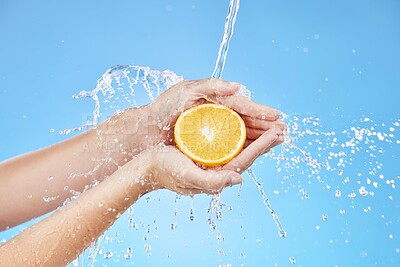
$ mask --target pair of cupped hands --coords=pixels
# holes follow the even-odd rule
[[[130,162],[126,163],[122,168],[133,168],[138,160],[142,166],[146,166],[146,177],[141,182],[144,186],[144,193],[159,189],[167,189],[185,195],[192,195],[201,193],[212,194],[219,193],[225,187],[243,183],[241,173],[251,166],[258,157],[284,141],[283,133],[286,129],[286,124],[280,120],[280,113],[274,109],[252,101],[237,92],[244,86],[235,82],[229,82],[219,79],[210,78],[201,80],[187,81],[181,81],[168,89],[149,105],[141,108],[144,112],[141,131],[146,131],[146,135],[140,137],[139,151]],[[173,132],[173,127],[179,114],[191,107],[205,102],[212,102],[226,106],[236,111],[245,122],[247,135],[244,147],[240,154],[223,166],[214,168],[203,168],[195,163],[175,147]],[[128,110],[121,114],[125,121],[133,119]],[[146,121],[145,117],[151,118],[152,122]],[[152,125],[151,130],[148,125]]]

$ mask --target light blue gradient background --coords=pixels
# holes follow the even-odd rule
[[[78,126],[92,110],[93,102],[89,100],[74,100],[70,97],[81,90],[93,89],[97,80],[109,67],[119,64],[147,66],[155,70],[170,69],[187,79],[209,77],[214,67],[229,1],[225,0],[183,1],[65,1],[15,1],[0,0],[0,124],[0,161],[8,158],[55,143],[66,138],[50,131]],[[206,209],[211,197],[197,196],[192,200],[185,196],[175,204],[173,193],[156,192],[149,195],[149,204],[142,198],[134,207],[134,217],[139,229],[128,229],[125,216],[106,234],[111,238],[119,231],[119,236],[109,244],[103,244],[103,252],[112,251],[114,256],[107,260],[98,254],[96,266],[216,266],[229,263],[236,266],[292,266],[288,258],[295,257],[297,266],[400,266],[400,241],[400,191],[383,184],[375,191],[375,197],[348,199],[346,192],[360,188],[356,183],[347,185],[340,200],[334,198],[334,190],[327,190],[313,178],[296,173],[286,194],[282,191],[282,174],[276,172],[274,161],[268,160],[254,169],[263,179],[264,187],[288,234],[287,239],[281,239],[253,184],[246,175],[241,196],[236,197],[237,187],[223,191],[222,202],[234,209],[223,211],[224,220],[218,223],[224,242],[217,246],[215,236],[206,222]],[[296,114],[301,117],[312,115],[318,116],[325,130],[340,132],[358,123],[363,114],[376,122],[389,124],[399,118],[400,76],[400,1],[346,0],[331,1],[323,0],[248,1],[242,0],[223,78],[243,83],[252,90],[256,101],[279,109],[290,115]],[[399,183],[399,145],[382,144],[386,154],[376,160],[384,163],[384,176]],[[355,157],[353,167],[345,168],[347,173],[354,176],[358,172],[368,173],[366,162],[371,160],[365,153]],[[33,222],[0,233],[0,238],[8,239]],[[311,200],[302,200],[297,185],[307,188]],[[133,259],[125,260],[123,256],[127,246],[133,249]],[[192,204],[197,218],[192,223],[187,219]],[[152,256],[148,258],[143,244],[152,245]],[[216,247],[221,247],[227,256],[218,256]],[[320,216],[328,213],[328,222],[322,222]],[[373,209],[367,214],[361,210],[369,205]],[[342,180],[331,173],[327,180]],[[346,209],[345,216],[337,213],[342,208]],[[176,230],[170,230],[170,223],[176,223]],[[279,195],[272,194],[275,189],[281,191]],[[83,266],[89,263],[84,256]]]

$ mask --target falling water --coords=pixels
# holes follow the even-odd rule
[[[240,0],[231,0],[229,6],[228,13],[225,22],[224,31],[221,43],[220,44],[215,67],[211,77],[216,78],[221,78],[224,69],[227,53],[228,53],[229,45],[231,39],[234,31],[234,27],[236,20],[237,13],[239,9],[240,4]],[[283,238],[286,237],[286,232],[283,228],[278,216],[276,212],[272,207],[268,198],[261,184],[258,180],[251,168],[246,171],[256,186],[263,200],[264,204],[269,211],[274,221],[278,228],[278,232],[279,236]],[[216,214],[220,214],[220,210],[216,210]],[[214,202],[219,202],[218,200],[214,200]]]
[[[211,77],[216,78],[221,78],[222,73],[224,68],[227,54],[229,48],[229,44],[234,31],[234,27],[238,10],[239,10],[240,0],[231,0],[229,6],[228,13],[225,22],[224,31],[222,39],[220,45],[217,58],[215,67]]]

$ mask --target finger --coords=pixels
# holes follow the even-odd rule
[[[232,95],[233,96],[220,97],[216,100],[220,103],[224,105],[233,109],[240,114],[263,120],[267,120],[274,121],[279,119],[280,115],[279,111],[261,104],[256,103],[244,96],[240,96]]]
[[[221,190],[225,187],[239,184],[243,181],[241,175],[236,172],[229,170],[222,170],[218,171],[212,170],[202,170],[199,168],[196,172],[192,172],[192,178],[190,181],[190,187],[201,191],[207,194],[213,194],[223,191]]]
[[[249,127],[246,123],[246,133],[247,139],[251,139],[254,140],[261,136],[266,131],[273,128],[278,128],[278,130],[282,131],[282,132],[286,130],[287,127],[285,123],[279,120],[275,122],[270,122],[264,121],[264,122],[269,124],[269,127],[266,129]]]
[[[255,141],[256,140],[247,139],[245,142],[243,149],[244,148],[245,148],[249,146],[249,145]]]
[[[283,133],[275,129],[271,129],[265,133],[252,143],[246,148],[236,157],[222,168],[224,169],[237,171],[241,173],[242,172],[252,165],[253,162],[261,155],[269,151],[279,139],[281,134]]]
[[[271,148],[272,148],[284,142],[284,138],[283,134],[281,135],[279,135],[278,139],[272,144]],[[244,149],[254,142],[256,140],[254,139],[246,139],[245,143],[243,147]]]
[[[255,118],[250,116],[242,115],[241,116],[245,123],[247,127],[249,127],[266,131],[274,127],[278,127],[284,130],[287,128],[286,123],[280,120],[272,121],[264,120]]]
[[[246,135],[247,139],[255,140],[261,136],[261,135],[265,133],[265,130],[256,129],[252,128],[246,127]]]
[[[228,96],[233,95],[239,90],[241,86],[239,83],[233,82],[228,82],[221,79],[211,78],[206,78],[208,79],[203,79],[190,82],[191,88],[191,90],[195,93],[202,94],[206,97],[211,98],[213,101],[216,97],[221,96]]]
[[[284,141],[284,137],[283,135],[279,135],[277,140],[272,144],[270,149],[271,149],[283,143]],[[266,151],[262,154],[264,154],[270,152],[268,151],[270,150]]]

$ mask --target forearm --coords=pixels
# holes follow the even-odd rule
[[[74,259],[106,230],[110,227],[119,216],[143,194],[149,190],[139,180],[145,179],[149,168],[139,160],[135,158],[130,163],[132,165],[127,168],[120,169],[114,173],[107,179],[94,188],[87,191],[79,196],[78,198],[35,225],[27,229],[22,233],[9,241],[0,247],[0,256],[2,264],[6,266],[64,266]]]
[[[46,213],[58,207],[75,192],[81,192],[92,183],[102,180],[128,161],[143,149],[139,144],[147,133],[146,125],[148,112],[146,108],[129,109],[122,114],[113,117],[91,130],[52,146],[20,156],[0,164],[0,231]],[[12,207],[7,203],[13,203]]]

